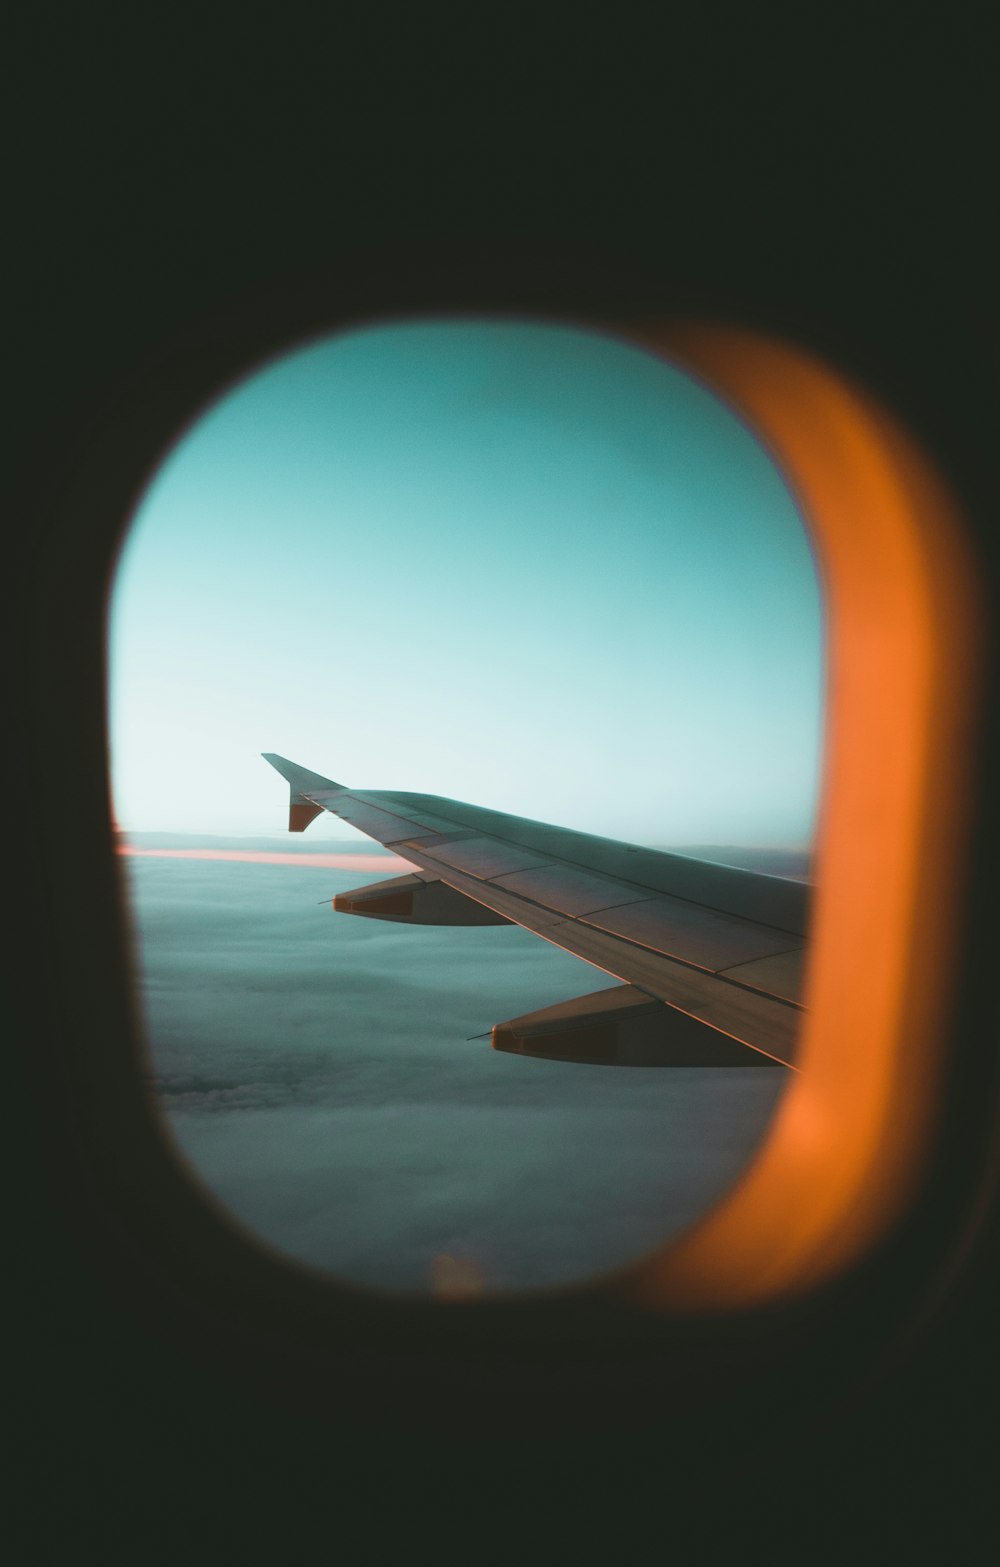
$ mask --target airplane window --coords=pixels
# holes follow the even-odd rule
[[[759,1143],[791,1070],[768,1053],[713,1059],[721,1033],[686,1007],[669,1013],[689,1052],[674,1066],[562,1050],[546,1035],[493,1034],[494,1025],[630,982],[664,1011],[644,980],[562,949],[556,931],[574,912],[546,905],[546,868],[600,877],[575,839],[528,843],[495,880],[543,911],[539,925],[422,922],[330,914],[333,897],[422,870],[436,846],[475,892],[482,820],[442,823],[433,796],[634,846],[662,850],[799,884],[810,878],[822,725],[823,631],[817,572],[796,502],[763,446],[720,400],[664,359],[608,335],[548,323],[445,319],[368,326],[290,352],[222,396],[170,450],[138,507],[118,568],[111,614],[112,773],[123,870],[129,883],[151,1093],[187,1166],[243,1228],[275,1251],[354,1284],[454,1296],[568,1284],[627,1263],[685,1229],[728,1189]],[[260,758],[267,751],[355,791],[397,794],[374,807],[414,828],[378,834],[324,809],[302,835],[285,833],[291,786]],[[584,908],[588,932],[644,943],[640,911],[670,895],[613,866],[626,891]],[[699,947],[680,962],[698,981],[712,966]],[[785,958],[780,917],[764,962]],[[741,911],[725,904],[705,917],[735,926]]]

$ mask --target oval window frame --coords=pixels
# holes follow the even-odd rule
[[[229,386],[317,337],[371,323],[442,315],[462,313],[538,319],[605,331],[665,356],[726,400],[766,446],[802,504],[823,574],[830,645],[827,761],[819,835],[821,894],[816,906],[810,992],[843,1020],[851,1001],[872,1060],[813,1017],[806,1038],[807,1066],[747,1172],[690,1232],[619,1273],[561,1290],[448,1302],[381,1296],[282,1259],[237,1227],[180,1165],[144,1090],[140,1023],[127,991],[127,920],[92,921],[82,942],[71,899],[51,908],[60,957],[65,1091],[51,1129],[52,1157],[91,1254],[166,1334],[257,1379],[292,1381],[306,1399],[353,1386],[362,1407],[372,1369],[406,1368],[408,1380],[459,1383],[489,1348],[497,1352],[496,1396],[512,1399],[534,1379],[531,1357],[515,1376],[509,1348],[542,1341],[573,1378],[580,1333],[612,1354],[624,1331],[656,1348],[658,1375],[686,1385],[705,1324],[717,1319],[731,1343],[743,1309],[796,1299],[830,1331],[829,1285],[879,1248],[931,1161],[935,1095],[942,1076],[971,813],[982,621],[973,550],[946,485],[895,420],[827,361],[768,332],[662,316],[644,321],[566,299],[566,280],[521,300],[510,282],[433,277],[422,286],[378,273],[245,300],[165,344],[93,419],[53,473],[53,521],[47,535],[48,577],[31,661],[39,817],[60,811],[65,755],[77,759],[76,808],[93,829],[49,856],[52,886],[69,876],[89,887],[95,908],[123,910],[114,860],[107,771],[106,670],[99,656],[116,557],[138,498],[169,448]],[[862,707],[883,675],[907,719],[878,799],[905,807],[901,818],[857,834],[851,795],[873,807]],[[841,963],[861,864],[866,890],[881,876],[864,980]],[[839,1105],[849,1114],[851,1156],[840,1158],[833,1118]],[[56,631],[82,649],[72,668],[52,654]],[[923,1010],[901,993],[903,976],[916,962]],[[699,1386],[703,1397],[720,1339],[710,1331]],[[848,651],[856,635],[865,647],[864,674]],[[648,1387],[653,1365],[640,1355],[636,1372]],[[79,1036],[80,997],[85,998],[89,1029]],[[858,1099],[851,1089],[855,1067],[867,1086]],[[868,515],[874,540],[850,518]],[[875,601],[879,634],[867,645]],[[831,878],[840,852],[855,855]]]
[[[855,1265],[889,1230],[917,1185],[943,1080],[948,1013],[953,994],[960,906],[969,861],[973,754],[982,648],[983,608],[957,502],[914,440],[883,406],[815,355],[761,333],[708,322],[648,325],[633,340],[666,355],[729,404],[770,452],[810,527],[824,597],[827,670],[825,737],[804,1024],[795,1074],[750,1165],[720,1203],[691,1230],[629,1273],[626,1293],[649,1304],[685,1309],[758,1306],[800,1295]]]

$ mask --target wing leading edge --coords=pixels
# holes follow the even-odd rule
[[[810,889],[806,884],[610,840],[435,796],[348,788],[272,753],[261,754],[290,784],[289,830],[300,831],[324,809],[391,849],[413,866],[412,874],[336,897],[336,910],[415,923],[516,923],[622,981],[621,986],[495,1026],[493,1046],[518,1053],[618,1064],[792,1064],[802,1013],[802,977],[806,953]]]

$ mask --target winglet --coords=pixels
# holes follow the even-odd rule
[[[316,816],[320,815],[324,807],[314,802],[309,796],[319,791],[340,790],[345,786],[296,764],[275,753],[261,753],[264,759],[287,780],[290,786],[289,819],[288,828],[289,832],[302,832]]]

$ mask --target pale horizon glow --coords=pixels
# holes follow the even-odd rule
[[[288,787],[260,757],[269,749],[355,788],[428,792],[632,842],[804,846],[812,839],[822,730],[822,606],[809,544],[793,499],[760,444],[717,399],[665,361],[603,334],[546,323],[448,320],[369,327],[295,351],[228,392],[179,438],[140,502],[115,583],[110,629],[112,767],[116,813],[130,830],[254,837],[276,835],[287,818]],[[369,841],[327,815],[308,829],[315,841]]]

